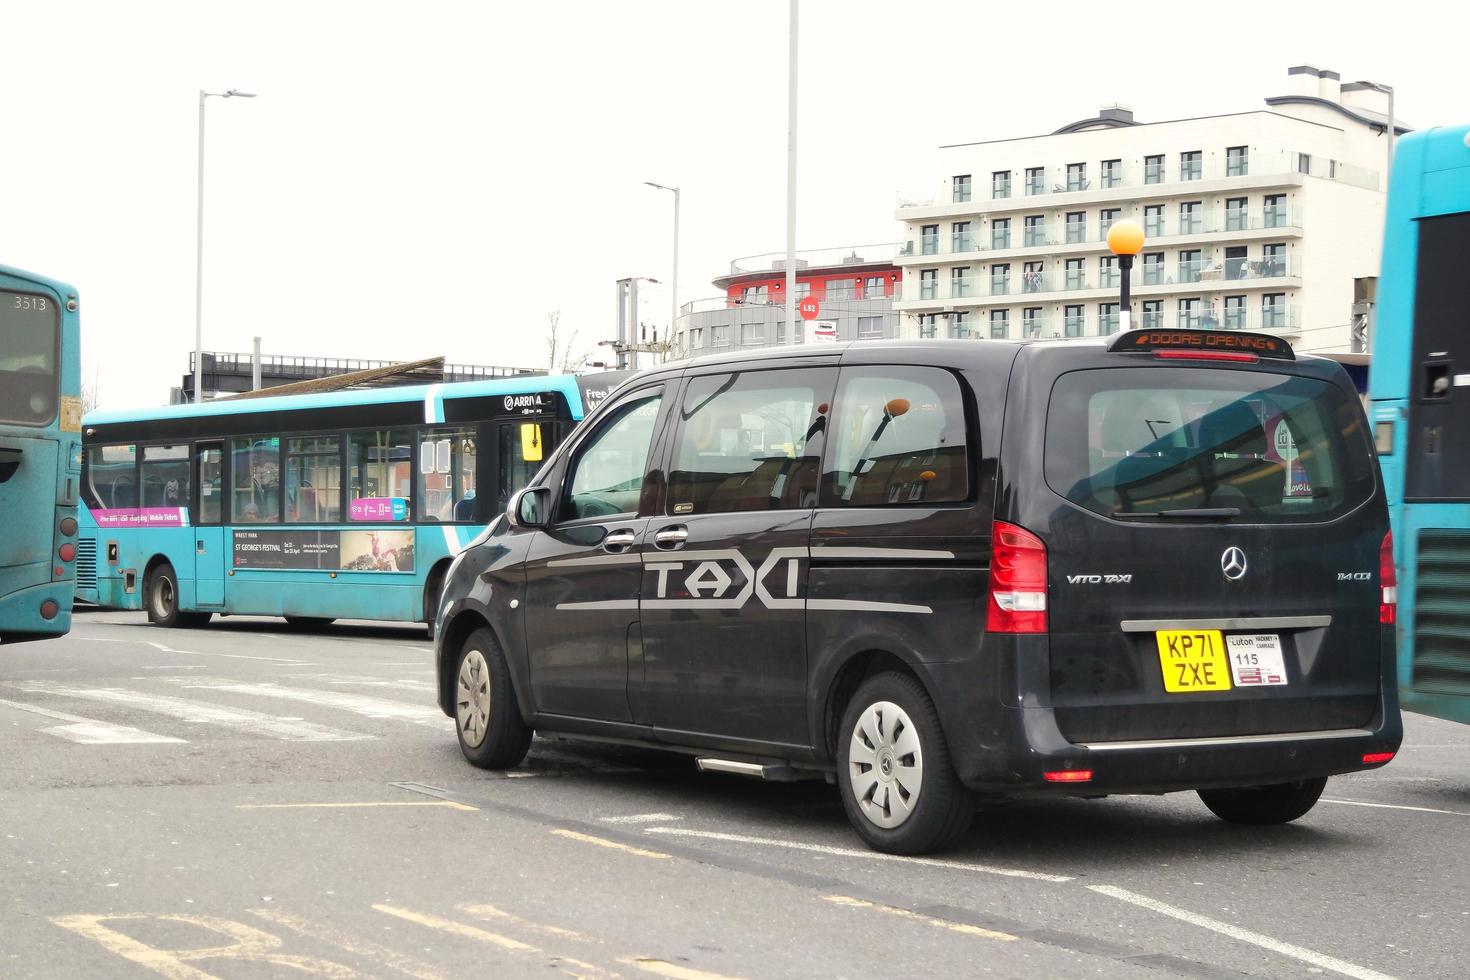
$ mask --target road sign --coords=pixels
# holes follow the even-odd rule
[[[808,296],[801,300],[798,307],[799,313],[802,318],[809,321],[815,319],[819,314],[820,309],[818,300],[814,297]]]
[[[838,338],[837,321],[824,321],[816,321],[813,325],[813,342],[836,342]]]

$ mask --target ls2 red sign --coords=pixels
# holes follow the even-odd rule
[[[802,318],[809,321],[814,319],[819,315],[820,309],[818,300],[813,297],[809,296],[802,299],[798,306],[799,313]]]

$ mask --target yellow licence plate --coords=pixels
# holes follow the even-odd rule
[[[1172,693],[1186,693],[1231,690],[1230,672],[1225,653],[1222,632],[1217,630],[1173,630],[1155,632],[1165,690]]]

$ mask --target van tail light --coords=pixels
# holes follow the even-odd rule
[[[992,528],[990,573],[986,628],[988,632],[1030,634],[1047,633],[1047,561],[1045,544],[1031,532],[1006,522],[995,521]]]
[[[1379,558],[1381,591],[1380,614],[1380,623],[1384,625],[1396,624],[1396,607],[1397,603],[1396,572],[1393,553],[1393,538],[1390,530],[1385,536],[1380,547]]]
[[[1367,753],[1362,756],[1362,764],[1366,765],[1383,764],[1392,760],[1395,755],[1394,751],[1383,752]]]
[[[1068,783],[1089,782],[1093,779],[1093,771],[1089,770],[1069,770],[1047,771],[1043,773],[1044,780],[1048,782]]]

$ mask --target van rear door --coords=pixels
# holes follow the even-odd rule
[[[1388,528],[1361,405],[1337,368],[1324,362],[1247,364],[1151,358],[1140,354],[1097,353],[1091,367],[1059,373],[1046,396],[1042,470],[1051,510],[1022,517],[1048,548],[1051,699],[1062,734],[1075,743],[1265,734],[1369,727],[1380,704],[1381,653],[1379,555]]]

